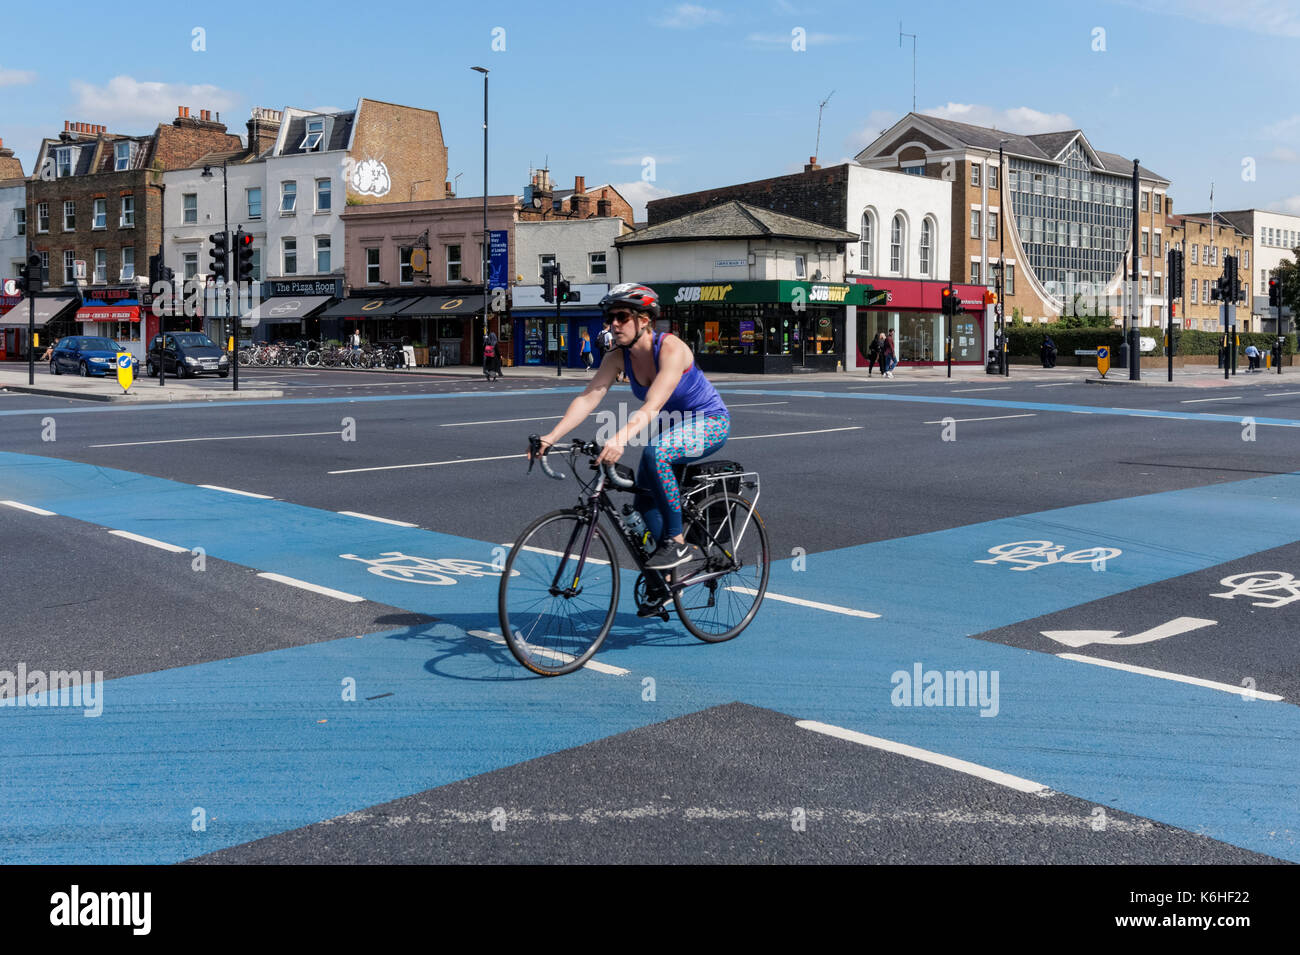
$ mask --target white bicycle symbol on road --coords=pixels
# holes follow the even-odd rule
[[[385,578],[427,585],[445,586],[458,583],[457,577],[501,577],[502,570],[494,567],[491,563],[457,558],[447,558],[437,559],[408,555],[398,552],[385,552],[377,559],[365,559],[353,554],[341,554],[341,558],[365,563],[369,572]],[[512,569],[512,576],[517,576],[519,572]]]
[[[1002,562],[1022,565],[1013,567],[1012,571],[1029,571],[1041,567],[1059,563],[1104,565],[1106,561],[1116,558],[1122,554],[1122,550],[1117,548],[1097,547],[1064,553],[1064,546],[1041,540],[1012,542],[989,548],[988,552],[997,556],[973,561],[982,564],[996,564]],[[1043,558],[1036,561],[1030,558]]]
[[[1290,572],[1265,571],[1234,575],[1221,580],[1220,585],[1231,588],[1227,593],[1214,593],[1209,596],[1225,599],[1233,599],[1239,596],[1257,598],[1272,597],[1271,602],[1260,599],[1253,602],[1253,606],[1275,609],[1300,601],[1300,582]]]

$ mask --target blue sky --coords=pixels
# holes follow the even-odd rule
[[[491,68],[491,193],[521,192],[530,166],[548,162],[558,184],[614,182],[639,206],[648,198],[797,171],[815,149],[818,103],[834,90],[824,113],[819,154],[823,164],[845,160],[912,107],[912,40],[899,41],[899,28],[917,35],[917,110],[1025,133],[1081,127],[1095,147],[1133,157],[1172,181],[1176,211],[1202,211],[1215,181],[1215,208],[1270,208],[1300,213],[1300,108],[1295,61],[1300,44],[1300,0],[1100,0],[1091,3],[827,2],[759,0],[749,3],[606,2],[370,5],[332,2],[227,3],[219,9],[237,13],[218,21],[203,5],[144,4],[128,22],[115,7],[72,1],[59,8],[75,42],[13,43],[29,30],[49,38],[49,8],[14,4],[5,15],[7,42],[0,50],[0,136],[30,170],[40,137],[61,131],[64,119],[107,125],[111,131],[142,132],[176,116],[176,105],[219,110],[232,131],[242,133],[250,106],[351,107],[362,96],[438,110],[460,195],[482,194],[482,79],[470,66]],[[643,158],[654,157],[653,180],[643,178]],[[803,30],[806,49],[793,50],[795,30]],[[204,31],[204,50],[193,50],[196,27]]]

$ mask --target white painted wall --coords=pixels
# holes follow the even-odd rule
[[[266,213],[268,251],[263,259],[265,277],[269,279],[287,277],[283,271],[282,250],[284,237],[296,238],[298,255],[297,276],[316,276],[315,241],[316,236],[328,236],[331,241],[330,272],[321,274],[344,274],[344,228],[339,216],[345,207],[346,195],[343,177],[346,150],[269,157],[264,161],[266,181],[264,195],[269,202]],[[293,216],[280,213],[282,185],[285,181],[297,182],[297,207]],[[325,213],[317,210],[316,183],[317,179],[329,179],[331,184],[331,209]]]
[[[557,255],[564,278],[575,284],[603,284],[614,285],[620,283],[618,254],[613,241],[627,229],[621,219],[607,217],[543,222],[519,222],[515,224],[515,275],[510,277],[515,284],[529,286],[541,284],[539,255],[552,254]],[[590,267],[590,253],[605,253],[606,272],[593,274]]]
[[[183,253],[198,253],[198,275],[208,274],[210,245],[207,236],[224,229],[223,184],[221,167],[213,167],[211,178],[202,178],[202,167],[164,171],[164,264],[174,269],[178,277],[183,277]],[[254,235],[254,249],[265,249],[266,243],[267,203],[265,189],[265,163],[257,161],[226,167],[229,227],[233,233],[240,227]],[[257,220],[248,218],[247,188],[263,187],[263,216]],[[183,220],[184,194],[197,195],[197,223],[187,224]],[[148,260],[137,261],[137,274],[148,276]],[[264,251],[262,261],[265,278],[266,257]],[[137,208],[137,216],[144,213]]]
[[[952,182],[849,164],[847,207],[848,220],[842,228],[861,235],[863,214],[869,210],[874,213],[876,230],[873,238],[872,261],[861,262],[859,244],[851,244],[847,250],[846,267],[849,275],[921,279],[947,281],[950,275]],[[897,214],[902,215],[906,227],[904,241],[905,253],[901,271],[890,271],[890,225]],[[919,270],[921,225],[928,216],[935,228],[930,272],[923,274]]]
[[[27,236],[18,236],[16,211],[25,209],[26,188],[23,180],[9,181],[17,184],[0,184],[0,280],[18,278],[18,269],[24,262],[27,251]]]
[[[821,281],[838,282],[844,279],[843,256],[833,243],[794,242],[790,240],[708,240],[624,246],[622,250],[624,280],[648,283],[771,280],[813,281],[814,272],[822,272]],[[797,275],[796,258],[804,255],[804,275]],[[718,265],[730,261],[746,263],[738,266]]]
[[[1291,232],[1295,232],[1298,244],[1300,241],[1300,216],[1254,209],[1253,216],[1253,237],[1250,273],[1252,310],[1256,315],[1272,314],[1268,307],[1267,283],[1260,285],[1260,270],[1272,271],[1284,260],[1293,260],[1292,249],[1288,244]],[[1282,244],[1265,244],[1266,238],[1265,228],[1289,233],[1282,237]],[[1278,242],[1275,234],[1274,243]]]

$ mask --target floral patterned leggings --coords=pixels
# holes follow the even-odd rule
[[[692,418],[655,436],[645,448],[637,473],[637,486],[653,491],[653,497],[641,493],[636,496],[634,506],[643,514],[648,528],[658,542],[683,533],[680,489],[672,467],[676,462],[700,460],[721,448],[729,435],[730,419],[721,416]]]

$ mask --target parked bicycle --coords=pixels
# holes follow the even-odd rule
[[[618,556],[600,519],[603,514],[641,573],[633,586],[639,616],[669,619],[665,604],[671,599],[682,625],[698,639],[712,643],[731,640],[751,623],[767,590],[771,557],[765,527],[755,508],[760,492],[759,475],[734,462],[710,460],[684,466],[679,473],[685,539],[701,548],[705,561],[662,572],[644,566],[656,543],[630,504],[617,508],[608,490],[637,491],[632,471],[622,465],[597,467],[600,444],[577,441],[547,449],[547,454],[564,453],[581,490],[576,507],[550,512],[530,523],[511,548],[500,580],[498,613],[506,643],[517,660],[533,672],[548,676],[569,673],[584,665],[596,653],[614,625],[621,584]],[[549,478],[564,480],[549,465],[538,434],[529,436],[532,456]],[[594,477],[585,478],[578,471],[583,457]]]

